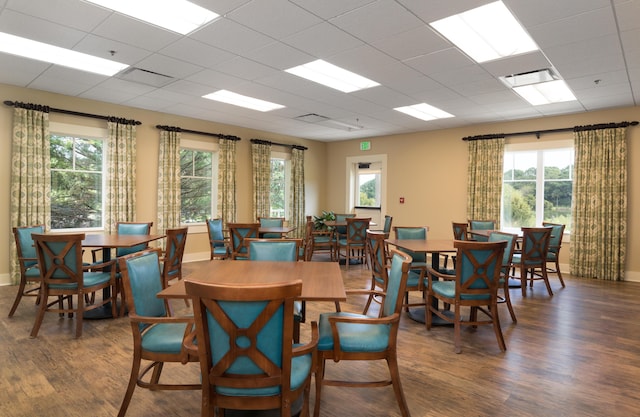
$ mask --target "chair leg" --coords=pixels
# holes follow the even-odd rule
[[[45,311],[47,309],[48,299],[48,295],[45,289],[45,293],[42,293],[40,303],[36,317],[30,336],[32,338],[36,338],[44,317]]]
[[[8,317],[12,317],[16,310],[20,302],[22,297],[23,297],[26,285],[26,281],[25,279],[21,277],[17,294],[8,316]]]
[[[77,306],[75,310],[76,316],[76,338],[80,338],[82,336],[83,324],[84,301],[84,297],[81,293],[77,298],[78,298],[77,302]],[[69,299],[71,300],[72,298],[70,295]]]
[[[456,303],[454,310],[455,317],[454,318],[454,352],[457,354],[461,353],[461,317],[460,306]]]
[[[322,382],[324,378],[325,372],[325,360],[322,356],[322,353],[318,352],[318,362],[315,375],[315,379],[316,391],[314,409],[314,417],[319,417],[320,409],[321,398]]]
[[[134,355],[130,377],[125,395],[122,401],[118,415],[118,417],[124,417],[130,403],[133,393],[135,389],[138,376],[140,370],[141,362],[140,352],[135,352]]]
[[[401,383],[397,359],[394,351],[393,353],[387,361],[389,368],[392,383],[394,391],[401,413],[403,417],[409,417],[410,414]]]
[[[559,260],[556,259],[555,264],[555,273],[557,274],[563,288],[565,288],[566,287],[560,270],[559,264]]]
[[[547,272],[546,266],[543,264],[541,271],[542,279],[543,279],[548,291],[549,295],[552,296],[553,294],[548,277]]]
[[[503,289],[505,302],[507,305],[513,323],[517,323],[517,321],[513,307],[511,302],[509,290],[509,279],[510,278],[506,277],[505,278]]]
[[[520,269],[520,276],[521,284],[522,296],[526,298],[526,291],[527,277],[526,279],[527,270],[523,264],[521,264]]]
[[[493,325],[497,340],[500,348],[503,352],[506,351],[506,346],[502,332],[500,323],[498,310],[497,303],[494,302],[491,307],[490,312]]]

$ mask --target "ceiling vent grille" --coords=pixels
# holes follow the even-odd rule
[[[559,77],[555,74],[553,70],[546,68],[548,69],[543,69],[515,74],[499,77],[507,86],[511,88],[534,84],[542,83],[559,79]]]
[[[135,67],[130,67],[115,77],[124,80],[156,87],[162,87],[174,81],[174,77]]]
[[[348,131],[352,131],[364,129],[364,127],[358,124],[356,119],[356,124],[353,124],[336,120],[331,119],[325,116],[319,115],[314,113],[310,113],[293,118],[297,120],[309,123],[317,124],[328,127]]]

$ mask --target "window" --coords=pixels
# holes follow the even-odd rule
[[[181,176],[181,224],[188,224],[205,223],[207,218],[216,217],[217,213],[217,148],[214,144],[191,141],[182,139],[181,144],[182,148],[180,152]]]
[[[359,163],[358,166],[356,178],[356,188],[358,191],[353,195],[356,199],[355,203],[355,207],[370,208],[380,208],[381,182],[381,173],[380,164],[363,163]]]
[[[290,154],[278,152],[272,152],[271,165],[270,203],[270,217],[283,217],[288,218],[288,204],[290,188],[290,177],[291,173],[290,162]]]
[[[103,180],[104,160],[103,145],[106,131],[101,129],[55,123],[51,123],[50,151],[51,173],[51,229],[90,229],[103,227],[103,206],[104,184]]]
[[[535,149],[526,144],[508,145],[505,148],[503,178],[502,207],[502,225],[505,229],[538,226],[545,222],[561,223],[567,225],[567,233],[571,223],[571,211],[574,153],[572,141],[561,141],[562,143],[549,146],[549,142],[543,143],[546,147],[542,150],[538,144]]]

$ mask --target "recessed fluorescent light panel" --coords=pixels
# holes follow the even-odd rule
[[[185,0],[84,0],[92,3],[172,31],[185,35],[203,26],[218,17],[219,15],[207,9]]]
[[[226,103],[259,111],[265,112],[277,109],[284,108],[285,106],[254,98],[242,95],[225,90],[220,90],[202,97],[204,98]]]
[[[419,119],[427,121],[437,119],[454,117],[455,116],[425,103],[421,103],[414,105],[395,108],[393,109]]]
[[[291,68],[286,70],[287,72],[343,92],[348,93],[372,87],[378,86],[380,84],[352,72],[348,71],[322,60],[317,60],[312,62]]]
[[[507,8],[500,0],[471,10],[430,23],[430,25],[478,63],[484,62],[537,50],[537,45]]]
[[[527,85],[526,86],[514,87],[513,90],[526,100],[533,105],[541,105],[576,100],[576,98],[567,85],[564,80],[556,80],[552,81]]]
[[[27,58],[46,62],[80,70],[108,76],[112,76],[127,67],[129,65],[78,52],[12,35],[0,32],[0,52],[2,52]]]

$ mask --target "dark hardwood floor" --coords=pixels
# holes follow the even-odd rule
[[[505,305],[499,306],[507,352],[500,352],[491,326],[462,330],[463,352],[458,355],[453,352],[453,328],[440,327],[427,331],[423,325],[403,315],[398,350],[403,387],[412,416],[640,416],[640,284],[579,279],[566,275],[567,288],[562,289],[556,277],[550,277],[555,296],[550,297],[540,281],[523,299],[519,289],[510,290],[519,323],[512,324]],[[6,317],[17,287],[0,287],[2,314],[0,321],[0,416],[95,416],[116,416],[130,372],[132,344],[128,318],[86,321],[82,338],[76,341],[73,336],[74,320],[47,314],[37,339],[28,338],[35,315],[33,298],[23,301],[12,319]],[[400,416],[391,387],[368,389],[349,389],[328,387],[322,391],[321,416]],[[195,416],[200,414],[200,392],[153,392],[137,387],[127,416]],[[327,372],[331,375],[365,376],[385,375],[385,364],[330,363]],[[186,382],[199,381],[198,364],[179,365],[166,365],[163,377]],[[369,270],[356,266],[343,271],[346,287],[364,288],[369,285]],[[308,319],[316,319],[319,312],[333,310],[333,303],[307,303]],[[176,310],[187,311],[183,302],[175,302]],[[308,326],[303,324],[302,339],[308,335]],[[361,305],[362,299],[354,299],[354,305]],[[343,304],[343,310],[351,309],[351,305]]]

